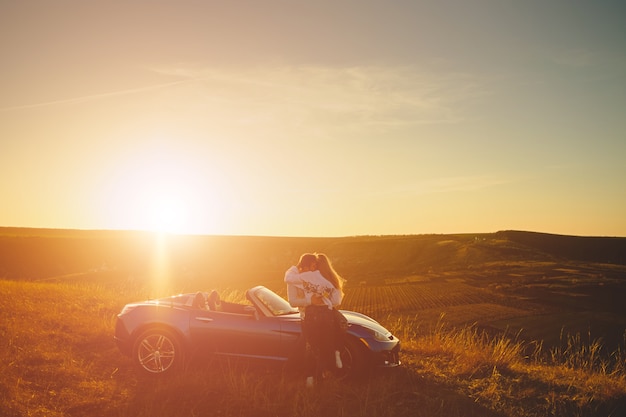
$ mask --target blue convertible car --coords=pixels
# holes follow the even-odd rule
[[[257,286],[245,292],[249,304],[241,304],[221,302],[217,293],[197,293],[183,294],[161,299],[132,303],[125,306],[117,317],[115,339],[121,352],[129,356],[142,372],[153,375],[167,374],[182,368],[186,358],[190,355],[208,353],[219,355],[286,361],[302,349],[301,320],[299,312],[280,296],[263,286]],[[343,368],[336,370],[341,378],[372,367],[393,367],[399,365],[400,341],[373,319],[359,313],[341,310],[348,323],[342,355]]]

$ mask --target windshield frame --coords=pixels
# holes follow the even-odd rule
[[[264,287],[255,289],[253,293],[255,298],[263,308],[266,311],[273,316],[279,316],[295,314],[300,311],[296,308],[291,306],[288,301],[272,291]]]

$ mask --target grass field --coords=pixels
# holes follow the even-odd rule
[[[276,253],[255,274],[245,273],[246,279],[234,279],[246,265],[229,270],[216,265],[208,276],[199,275],[190,260],[195,250],[186,243],[190,258],[170,257],[170,265],[183,279],[169,279],[155,286],[153,265],[141,269],[124,251],[108,246],[96,256],[88,254],[113,237],[105,233],[94,244],[79,233],[83,249],[73,234],[63,234],[66,248],[54,246],[56,251],[32,252],[33,246],[42,251],[54,236],[18,242],[18,250],[6,239],[1,250],[21,254],[20,262],[42,262],[39,266],[3,263],[0,267],[12,268],[0,282],[0,409],[1,416],[158,416],[430,416],[626,416],[626,356],[624,352],[625,315],[623,301],[626,272],[624,265],[552,258],[532,251],[526,260],[508,242],[483,244],[468,238],[438,237],[432,247],[420,240],[407,245],[444,263],[423,258],[394,272],[388,264],[377,269],[359,264],[353,254],[383,251],[375,238],[356,238],[353,247],[345,240],[316,240],[350,279],[342,307],[373,316],[403,341],[402,366],[356,381],[327,381],[316,390],[307,390],[300,378],[279,366],[253,362],[195,359],[184,373],[167,380],[138,377],[129,359],[119,354],[112,338],[116,315],[125,303],[182,290],[217,288],[227,297],[240,298],[247,287],[261,283],[284,295],[281,272],[307,245],[297,240],[275,242],[261,254]],[[403,240],[380,238],[393,247],[386,254],[395,261],[413,258]],[[263,239],[255,237],[248,248],[237,248],[237,257],[246,256],[246,250],[260,251]],[[32,272],[36,277],[19,278],[12,275],[16,269]],[[370,268],[365,280],[356,272]],[[145,254],[147,249],[134,249],[132,254]],[[102,252],[110,255],[103,267]],[[72,254],[82,253],[73,265]],[[485,256],[486,247],[497,250]]]
[[[404,342],[403,366],[357,382],[330,381],[314,392],[307,391],[300,380],[278,366],[234,361],[198,360],[183,374],[170,380],[149,380],[136,375],[128,359],[119,354],[112,340],[115,316],[124,303],[142,297],[141,290],[131,293],[127,287],[120,289],[88,283],[41,283],[0,280],[2,316],[0,322],[2,343],[0,353],[5,360],[0,364],[0,415],[7,416],[288,416],[524,416],[569,415],[589,416],[614,415],[625,410],[626,390],[625,359],[620,351],[612,352],[612,356],[601,356],[596,345],[571,337],[565,348],[543,351],[510,335],[490,336],[473,326],[449,327],[445,318],[432,320],[409,306],[412,302],[421,303],[431,313],[447,306],[431,294],[419,301],[417,289],[409,298],[406,288],[399,287],[359,289],[364,293],[392,298],[395,290],[409,302],[401,312],[388,313],[377,317]],[[468,296],[476,313],[484,309],[499,317],[520,313],[515,308],[495,307]],[[367,303],[366,299],[348,293],[346,303]]]

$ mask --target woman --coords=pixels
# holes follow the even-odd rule
[[[335,356],[336,368],[342,368],[342,363],[340,353],[343,348],[343,334],[347,327],[347,321],[341,312],[337,309],[337,305],[333,305],[333,321],[335,333],[334,336]],[[331,263],[329,258],[324,253],[319,253],[317,256],[317,267],[320,272],[341,294],[341,300],[343,297],[343,287],[345,280],[336,272]]]
[[[331,263],[328,257],[322,253],[316,254],[317,268],[324,278],[330,282],[340,293],[343,298],[343,287],[345,280],[336,272]]]
[[[301,256],[298,265],[290,267],[285,274],[285,281],[288,286],[288,296],[290,304],[295,307],[299,307],[303,316],[303,332],[305,340],[308,346],[306,358],[307,386],[313,386],[314,374],[319,377],[324,369],[330,369],[332,363],[338,367],[342,367],[341,359],[337,348],[337,340],[338,334],[336,325],[334,308],[340,304],[343,296],[342,287],[343,281],[334,270],[326,256],[322,254],[321,260],[316,254],[306,253]],[[327,279],[318,268],[318,262],[328,277]]]

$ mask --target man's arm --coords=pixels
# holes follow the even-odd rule
[[[291,266],[285,273],[284,281],[288,284],[300,284],[302,283],[302,279],[300,275],[300,273],[297,267],[295,266]]]

